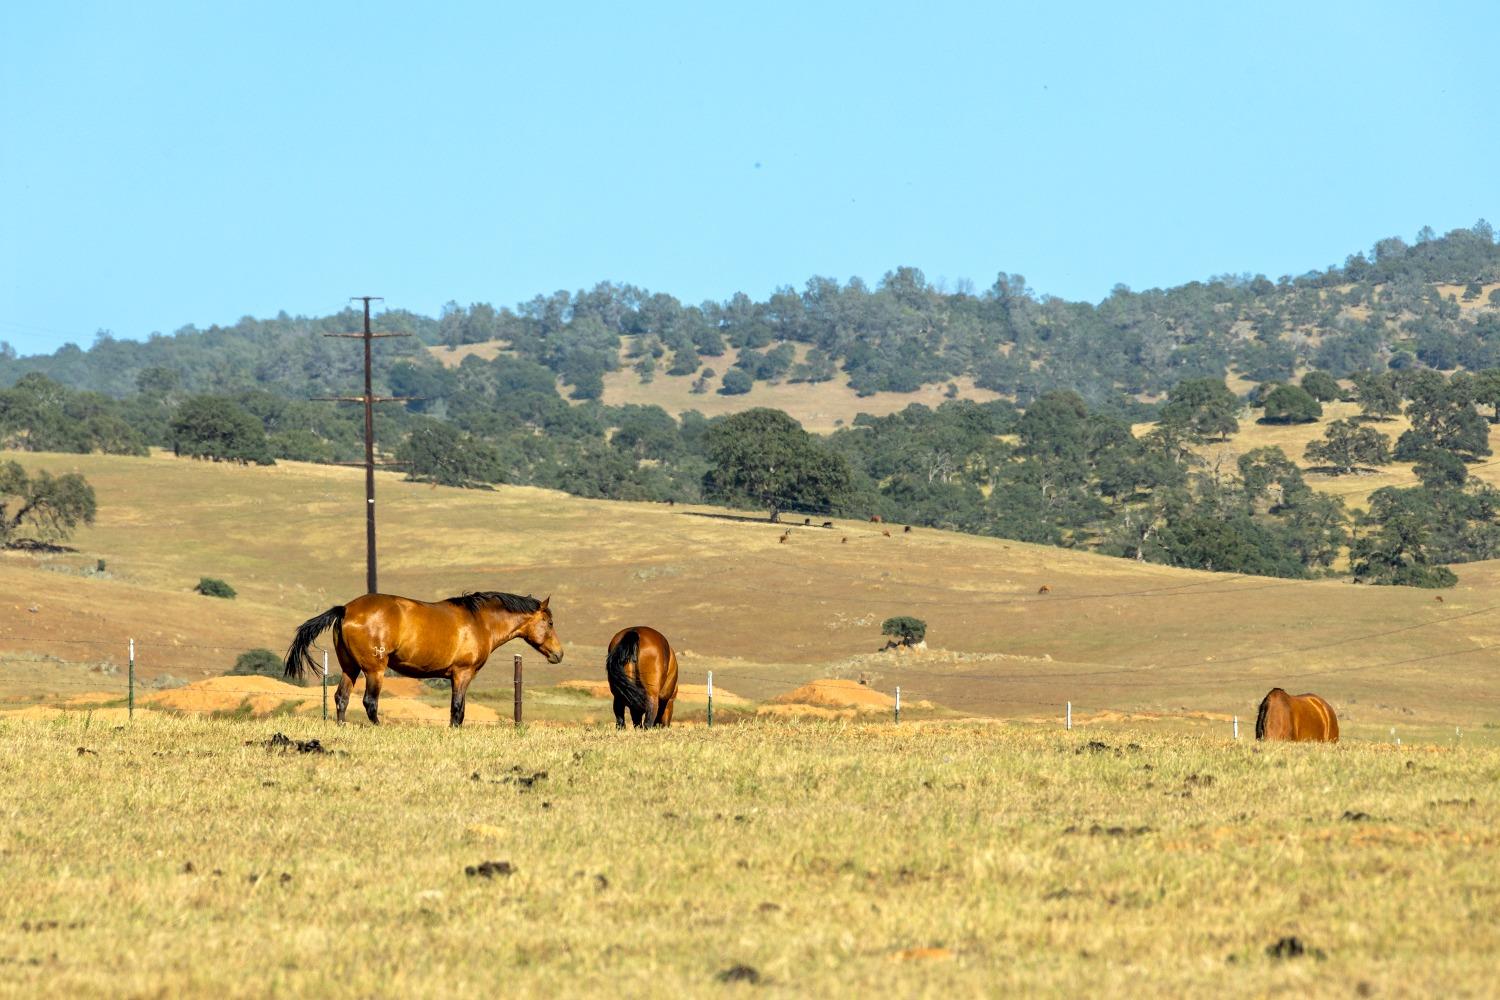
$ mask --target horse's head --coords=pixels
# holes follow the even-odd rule
[[[537,651],[546,657],[549,663],[555,664],[561,661],[564,653],[562,645],[554,629],[553,619],[549,607],[550,596],[540,602],[538,609],[531,614],[519,633],[520,637]]]

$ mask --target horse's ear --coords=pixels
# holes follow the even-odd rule
[[[543,612],[547,611],[550,599],[550,595],[540,602],[539,611]]]

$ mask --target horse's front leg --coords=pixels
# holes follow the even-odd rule
[[[450,727],[461,727],[464,721],[467,689],[478,669],[467,667],[461,668],[455,667],[451,675],[451,683],[452,687],[450,713]]]

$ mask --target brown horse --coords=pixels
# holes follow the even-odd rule
[[[648,626],[636,626],[619,631],[609,642],[606,664],[608,682],[614,698],[613,706],[618,728],[624,728],[624,711],[629,708],[635,727],[670,726],[678,681],[678,665],[676,656],[664,635]]]
[[[1273,688],[1260,703],[1254,736],[1258,740],[1314,741],[1337,742],[1339,738],[1338,722],[1332,707],[1322,698],[1314,693],[1292,696],[1280,688]]]
[[[343,724],[351,691],[362,670],[366,683],[363,705],[371,722],[379,725],[378,704],[384,673],[388,668],[401,675],[423,678],[447,677],[452,685],[450,724],[457,727],[463,724],[467,688],[494,649],[518,636],[555,664],[563,658],[563,648],[554,630],[549,600],[498,592],[477,592],[431,603],[383,594],[367,594],[304,622],[297,630],[285,658],[285,676],[300,679],[308,666],[317,669],[307,649],[323,631],[332,628],[336,653],[342,672],[335,698],[338,722]]]

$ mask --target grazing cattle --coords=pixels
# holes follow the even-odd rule
[[[911,526],[908,525],[903,528],[903,533],[909,534],[912,530]]]
[[[624,712],[629,709],[633,725],[639,728],[670,725],[678,682],[678,661],[666,638],[657,630],[644,626],[636,626],[619,631],[610,641],[606,661],[606,675],[614,699],[613,706],[618,728],[624,729]]]
[[[887,538],[891,537],[891,532],[887,529],[882,531],[882,535]]]
[[[1044,584],[1039,587],[1037,594],[1048,594],[1051,592],[1051,588],[1049,584]]]
[[[548,601],[499,592],[476,592],[429,603],[391,595],[367,594],[304,622],[297,630],[285,658],[284,676],[300,679],[308,666],[318,670],[307,649],[320,634],[332,628],[336,655],[342,672],[335,695],[338,722],[343,724],[351,691],[361,671],[367,684],[363,701],[370,722],[379,725],[378,704],[385,671],[418,678],[448,678],[451,682],[450,725],[463,725],[467,687],[494,649],[518,636],[555,664],[563,659],[563,648],[554,630]]]
[[[1443,603],[1444,599],[1442,595],[1435,595],[1434,599],[1436,602]]]
[[[841,544],[846,544],[847,542],[847,537],[845,536],[846,537],[841,537]]]
[[[1339,730],[1336,716],[1330,705],[1317,694],[1290,695],[1282,688],[1273,688],[1265,697],[1259,707],[1255,730],[1256,740],[1311,741],[1338,742]]]
[[[822,528],[829,529],[834,528],[833,522],[829,521],[822,522]]]
[[[804,526],[811,526],[811,521],[809,517],[804,517]]]
[[[875,514],[876,515],[871,515],[869,519],[871,523],[882,523],[883,519],[881,515]]]

